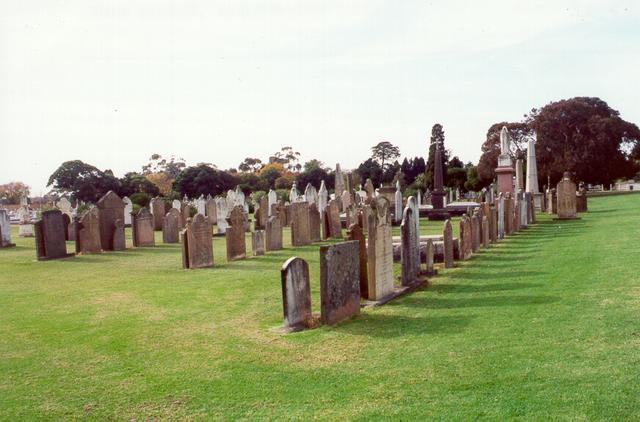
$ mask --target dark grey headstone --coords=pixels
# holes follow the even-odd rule
[[[321,321],[326,324],[334,324],[358,314],[360,310],[360,303],[359,244],[356,240],[320,247],[320,275]]]
[[[292,257],[283,264],[281,271],[281,278],[284,316],[284,327],[292,329],[301,329],[309,326],[312,317],[309,272],[308,263],[300,258]]]

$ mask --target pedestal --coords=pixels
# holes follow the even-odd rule
[[[515,173],[514,167],[499,167],[495,169],[496,177],[497,175],[498,192],[505,194],[509,191],[513,197],[514,194],[513,181],[513,177]]]

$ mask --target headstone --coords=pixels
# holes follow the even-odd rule
[[[217,221],[216,225],[218,234],[225,234],[227,229],[228,229],[229,225],[227,221],[227,216],[229,212],[227,208],[228,204],[225,198],[216,198],[217,217]]]
[[[126,249],[126,245],[125,228],[124,221],[121,219],[116,219],[114,223],[114,228],[112,236],[112,243],[114,251],[120,251]]]
[[[263,195],[259,202],[259,207],[256,212],[256,217],[255,228],[260,230],[265,228],[266,223],[269,213],[269,199],[267,195]]]
[[[266,225],[265,235],[266,243],[266,251],[271,251],[283,249],[282,240],[283,235],[281,222],[278,216],[273,215],[268,218]]]
[[[429,238],[426,245],[425,252],[425,274],[430,276],[436,274],[434,266],[434,259],[435,249],[433,241],[431,238]]]
[[[218,219],[217,214],[217,209],[216,200],[213,198],[209,197],[206,201],[205,206],[205,214],[209,221],[211,225],[216,224]]]
[[[502,193],[499,193],[497,203],[498,201],[498,209],[497,226],[498,238],[503,239],[506,233],[505,230],[505,198]]]
[[[70,218],[73,211],[72,205],[71,203],[67,198],[63,197],[56,204],[57,208],[64,214],[67,214]]]
[[[185,202],[184,201],[181,205],[181,210],[180,208],[181,214],[181,228],[184,228],[188,219],[191,218],[191,210],[194,208],[189,204]]]
[[[403,286],[408,286],[416,283],[420,272],[420,245],[415,232],[416,228],[415,221],[414,212],[411,207],[406,207],[403,213],[403,217],[401,225],[401,262],[402,266],[401,279]]]
[[[323,246],[320,249],[320,285],[321,307],[321,321],[326,324],[334,324],[358,314],[360,310],[359,265],[359,245],[357,241],[348,241],[346,242]]]
[[[137,212],[132,214],[132,238],[134,247],[140,247],[155,246],[154,223],[154,219],[148,208],[144,207]]]
[[[318,202],[318,194],[314,186],[309,183],[306,187],[304,193],[305,201],[310,204],[317,204]]]
[[[476,253],[479,251],[481,243],[481,222],[478,209],[476,209],[471,217],[470,221],[471,225],[472,233],[472,253]]]
[[[338,203],[334,200],[330,200],[328,204],[325,216],[327,232],[331,238],[335,238],[337,239],[342,238],[342,230],[340,221],[340,217]]]
[[[290,190],[289,197],[289,199],[290,203],[294,203],[298,201],[299,193],[298,194],[296,183],[294,182]]]
[[[311,243],[309,220],[309,210],[307,202],[297,202],[291,204],[291,240],[292,246],[304,246]]]
[[[9,247],[13,247],[16,245],[11,242],[11,231],[10,218],[6,210],[0,208],[0,247],[3,248]],[[64,236],[63,241],[64,243]]]
[[[155,197],[150,201],[150,205],[151,211],[153,215],[154,225],[154,230],[159,231],[163,229],[163,224],[166,213],[165,210],[165,204],[164,199],[159,197]],[[126,215],[126,208],[125,210],[125,217]]]
[[[213,249],[211,233],[211,224],[204,215],[197,213],[194,217],[188,219],[185,228],[181,233],[182,241],[182,246],[183,268],[190,268],[190,269],[210,267],[214,265],[213,258]]]
[[[31,219],[30,212],[27,205],[21,205],[19,212],[18,210],[19,224],[19,233],[18,233],[20,237],[34,237],[33,229],[33,225],[31,223]]]
[[[465,213],[461,218],[459,224],[459,238],[460,246],[459,250],[460,260],[466,260],[470,258],[470,253],[471,247],[469,246],[471,243],[471,232],[470,225],[467,221],[468,217]]]
[[[43,260],[56,259],[69,257],[75,255],[67,253],[65,238],[65,230],[63,220],[63,213],[59,210],[43,211],[41,220],[35,223],[36,245],[37,260]],[[6,241],[3,238],[3,243]]]
[[[556,188],[557,200],[557,214],[559,219],[575,219],[577,216],[576,191],[576,184],[571,180],[569,172],[565,172],[562,180],[558,183]]]
[[[133,204],[131,200],[127,197],[124,197],[122,200],[124,204],[124,219],[125,225],[130,226],[132,222],[131,214],[133,211]]]
[[[252,234],[252,250],[253,256],[260,256],[265,255],[265,230],[255,230]]]
[[[394,198],[395,202],[394,201],[395,206],[394,211],[395,222],[399,223],[402,220],[403,216],[403,199],[399,181],[397,182],[396,183],[396,189]]]
[[[97,208],[99,209],[101,238],[102,250],[107,251],[121,250],[125,248],[122,244],[114,245],[114,235],[119,240],[124,238],[124,204],[120,197],[111,190],[97,202]],[[122,226],[118,228],[115,224],[116,220],[121,220]],[[121,229],[122,233],[115,233]],[[122,245],[122,248],[117,248]]]
[[[311,297],[310,287],[309,268],[307,262],[300,258],[296,257],[291,257],[283,265],[281,269],[281,278],[284,318],[284,326],[289,329],[296,330],[302,329],[310,326],[312,318]]]
[[[272,189],[270,189],[267,195],[268,201],[268,215],[271,216],[272,214],[273,207],[278,203],[277,197],[277,193]]]
[[[557,189],[553,188],[548,191],[548,196],[547,213],[550,214],[556,214],[557,212],[557,195],[556,190]]]
[[[417,201],[415,197],[409,196],[407,202],[407,206],[412,209],[415,225],[415,229],[416,243],[419,244],[420,242],[420,226],[419,209]]]
[[[523,160],[521,159],[517,159],[516,162],[516,192],[524,191],[525,186],[524,181],[523,164]]]
[[[374,199],[375,195],[375,189],[372,182],[370,178],[367,178],[364,189],[365,189],[367,197],[365,203],[368,204]]]
[[[321,214],[323,214],[328,204],[329,197],[324,180],[322,180],[318,196],[318,209]]]
[[[504,194],[504,235],[511,235],[514,229],[513,224],[513,202],[510,191]]]
[[[182,206],[181,201],[180,201],[176,199],[172,201],[172,208],[177,209],[179,212],[182,208]]]
[[[75,221],[76,229],[76,253],[89,254],[102,252],[100,233],[100,223],[99,212],[97,208],[92,208],[81,217]]]
[[[491,243],[496,243],[498,240],[498,211],[496,207],[495,206],[490,208],[490,225],[489,223],[490,231],[490,239]]]
[[[69,237],[69,228],[71,225],[71,218],[69,214],[64,213],[62,214],[63,222],[63,226],[65,241],[68,241],[74,239]]]
[[[500,135],[500,154],[498,158],[498,166],[495,171],[498,180],[498,192],[505,194],[509,193],[513,194],[513,176],[515,172],[510,154],[510,147],[511,139],[507,128],[503,126]]]
[[[451,222],[448,218],[444,224],[443,234],[444,252],[444,268],[452,268],[454,265],[454,255],[453,238]]]
[[[162,233],[163,231],[163,243],[179,243],[180,223],[181,218],[180,213],[177,209],[171,208],[165,215],[163,222]]]
[[[319,211],[318,211],[316,203],[312,203],[308,205],[309,220],[309,224],[310,242],[319,242],[321,239],[321,219]]]
[[[371,204],[372,212],[369,217],[367,258],[368,264],[368,277],[369,287],[368,289],[369,299],[377,301],[392,293],[394,288],[393,277],[393,251],[390,210],[389,203],[386,198],[378,197]]]
[[[482,219],[482,246],[485,248],[489,247],[490,241],[490,226],[489,221],[490,219],[486,217],[488,216],[483,216]]]
[[[342,210],[345,211],[350,207],[352,206],[351,192],[344,190],[341,196]]]
[[[206,215],[206,201],[203,195],[201,194],[196,201],[196,205],[197,213],[198,213],[204,216]]]
[[[339,164],[336,164],[335,179],[334,188],[335,186],[335,197],[337,198],[341,198],[342,194],[345,190],[345,181]]]
[[[361,298],[366,299],[369,297],[368,290],[368,280],[367,257],[366,239],[362,227],[358,224],[351,224],[347,232],[347,239],[351,241],[357,241],[359,245],[359,262],[360,284],[359,282],[360,290],[360,294]]]
[[[246,255],[245,228],[245,223],[244,210],[242,206],[235,206],[231,211],[229,219],[230,226],[229,226],[226,231],[227,260],[230,261],[245,259]]]

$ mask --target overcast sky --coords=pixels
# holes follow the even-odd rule
[[[640,1],[351,1],[347,0],[295,1],[163,1],[21,0],[0,2],[0,183],[19,180],[30,185],[35,196],[44,192],[48,176],[65,160],[79,159],[120,176],[128,171],[139,171],[152,153],[181,156],[190,164],[209,161],[224,169],[237,166],[246,156],[264,159],[286,144],[301,152],[303,160],[317,158],[330,166],[355,167],[370,155],[370,147],[383,139],[399,145],[403,156],[425,155],[432,124],[438,122],[444,125],[447,148],[465,161],[477,161],[488,127],[497,121],[518,121],[529,109],[572,96],[599,96],[628,120],[640,124]]]

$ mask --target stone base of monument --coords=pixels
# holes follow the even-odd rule
[[[443,221],[449,219],[451,216],[447,209],[432,209],[428,211],[427,216],[428,220],[435,221]]]
[[[412,292],[416,290],[424,285],[428,284],[428,280],[420,278],[410,285],[406,286],[401,286],[395,287],[393,292],[386,296],[380,299],[375,301],[371,300],[363,300],[361,303],[361,308],[370,307],[381,306],[399,297],[407,294]]]

